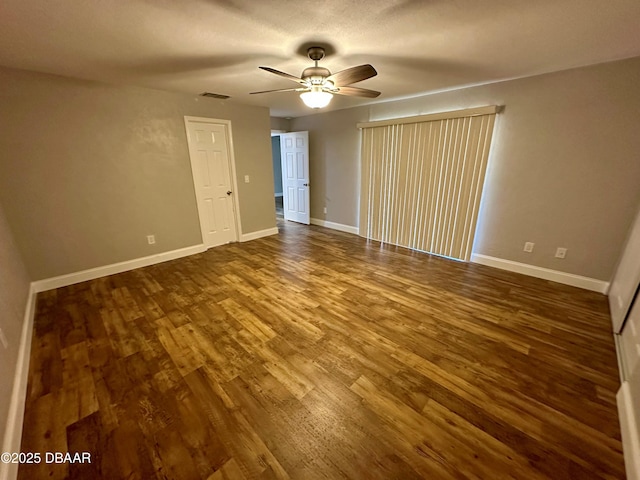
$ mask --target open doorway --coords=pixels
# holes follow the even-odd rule
[[[275,200],[275,212],[278,219],[284,219],[283,191],[282,173],[281,154],[281,145],[280,132],[272,132],[271,136],[273,169]]]
[[[286,132],[272,131],[272,157],[274,176],[274,184],[276,217],[309,225],[310,221],[310,196],[308,131],[292,132]]]

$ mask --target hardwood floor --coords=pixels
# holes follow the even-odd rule
[[[349,234],[286,223],[278,236],[216,248],[198,255],[39,294],[31,358],[22,451],[91,452],[92,463],[21,465],[18,478],[147,479],[464,479],[554,479],[625,478],[615,397],[619,382],[606,296],[473,264],[466,264],[371,242]]]

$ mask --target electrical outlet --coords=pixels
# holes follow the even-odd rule
[[[151,245],[155,244],[156,240],[155,239],[155,235],[148,235],[147,238],[148,244]]]
[[[246,183],[250,183],[250,177],[249,175],[245,175],[244,178],[244,182]]]
[[[532,242],[525,242],[523,251],[530,253],[533,252],[534,246],[535,244]]]
[[[323,213],[326,214],[327,214],[327,209],[326,205],[323,209]]]
[[[558,247],[556,251],[555,256],[556,258],[563,259],[566,257],[567,249],[568,248]]]
[[[8,341],[2,329],[0,329],[0,341],[5,349],[9,348],[8,347]]]

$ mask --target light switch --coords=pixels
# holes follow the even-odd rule
[[[250,182],[250,178],[249,175],[245,175],[244,177],[244,181],[245,183],[249,183]]]

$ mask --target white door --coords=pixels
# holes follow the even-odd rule
[[[232,176],[232,161],[230,146],[229,125],[225,123],[218,123],[211,119],[202,119],[191,117],[185,117],[192,171],[194,180],[201,229],[204,245],[208,248],[231,242],[237,241],[237,235]]]
[[[609,301],[614,333],[620,332],[636,292],[640,283],[640,211],[639,211],[633,224],[618,266],[610,286],[609,293]]]
[[[283,203],[285,220],[290,220],[306,224],[310,224],[310,203],[309,162],[308,139],[308,131],[281,134],[281,153],[283,184]]]

